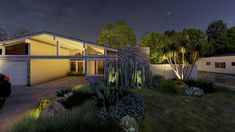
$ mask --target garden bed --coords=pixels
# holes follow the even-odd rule
[[[65,100],[59,101],[69,111],[62,115],[49,117],[49,118],[37,118],[30,116],[17,123],[11,130],[16,132],[53,131],[110,131],[108,130],[117,131],[121,131],[122,127],[120,121],[127,115],[128,115],[138,122],[137,129],[144,132],[167,131],[185,132],[190,131],[200,132],[209,131],[235,131],[234,124],[235,126],[235,94],[227,89],[221,89],[221,87],[213,85],[212,83],[200,80],[196,80],[187,82],[189,88],[196,86],[202,88],[204,94],[199,96],[192,95],[188,95],[182,90],[186,85],[185,83],[173,80],[166,80],[161,77],[155,77],[154,81],[157,86],[153,88],[118,89],[106,88],[102,85],[98,85],[94,88],[89,87],[89,85],[78,85],[72,88],[59,90],[57,93],[58,98],[64,98],[65,94],[67,96]]]

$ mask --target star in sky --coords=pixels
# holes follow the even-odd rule
[[[170,10],[169,12],[168,10],[167,15],[170,16],[171,14]]]

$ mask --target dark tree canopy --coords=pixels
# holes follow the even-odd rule
[[[221,20],[216,20],[218,21],[214,21],[209,24],[207,29],[206,32],[209,42],[210,40],[214,40],[216,39],[221,35],[227,30],[227,25]]]
[[[220,37],[227,31],[227,27],[226,23],[225,23],[221,20],[216,20],[218,21],[214,21],[209,24],[207,29],[206,32],[207,36],[207,40],[208,40],[206,45],[203,48],[203,56],[209,56],[218,55],[225,52],[226,48],[226,44],[225,46],[224,43],[219,42]]]
[[[210,56],[224,54],[231,53],[235,53],[235,27],[228,29],[227,28],[226,24],[221,20],[217,20],[219,21],[215,21],[209,24],[208,28],[206,31],[208,40],[207,44],[203,47],[203,55],[206,56]]]
[[[217,48],[216,53],[218,54],[231,53],[235,53],[235,27],[233,27],[229,29],[223,34],[218,38],[217,43],[215,46],[216,50]]]
[[[127,47],[129,45],[135,46],[136,44],[136,39],[135,34],[132,28],[124,21],[118,21],[114,24],[106,24],[101,31],[99,37],[97,41],[98,44],[102,44],[103,45],[107,44],[111,47],[116,48],[120,48]]]
[[[150,59],[151,63],[156,64],[163,63],[166,61],[164,61],[162,56],[163,56],[161,51],[163,46],[164,46],[166,42],[165,41],[167,40],[165,36],[161,33],[155,32],[150,32],[152,33],[148,33],[144,35],[143,35],[140,41],[140,46],[143,47],[150,47]]]
[[[168,30],[164,32],[164,35],[169,36],[169,37],[174,35],[175,34],[176,34],[175,30]]]
[[[5,29],[1,27],[3,26],[0,25],[0,41],[6,40],[7,38],[7,34]]]

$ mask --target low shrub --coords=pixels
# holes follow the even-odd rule
[[[143,117],[144,115],[144,100],[142,95],[137,93],[128,93],[123,97],[114,105],[107,108],[106,107],[100,108],[102,109],[98,112],[98,116],[102,119],[106,119],[119,120],[123,117],[127,115],[131,116],[129,117],[134,117],[135,119],[139,119]]]
[[[77,131],[81,132],[94,131],[99,132],[108,131],[113,130],[111,131],[117,132],[121,131],[119,125],[115,121],[107,120],[100,121],[97,115],[98,108],[95,106],[95,102],[93,101],[86,101],[85,103],[71,110],[72,111],[64,114],[65,115],[46,118],[39,118],[37,119],[31,116],[28,116],[23,119],[13,126],[13,128],[9,131],[16,132],[62,132],[60,131],[73,132]]]
[[[95,89],[91,88],[88,84],[84,83],[85,84],[80,84],[76,85],[71,88],[73,90],[71,91],[77,92],[75,91],[80,91],[88,93],[94,93],[97,91]]]
[[[97,95],[96,94],[88,93],[80,91],[76,91],[78,92],[73,92],[73,95],[69,97],[64,100],[61,100],[60,102],[65,108],[70,109],[80,105],[86,101],[93,98],[93,96]]]
[[[123,117],[120,122],[120,125],[124,132],[138,132],[139,131],[139,127],[138,124],[134,118],[129,116],[128,114],[127,116]]]
[[[185,94],[189,96],[199,96],[199,97],[203,95],[204,95],[204,93],[202,89],[197,87],[188,87],[190,88],[185,88]]]
[[[72,89],[70,88],[62,88],[56,91],[56,96],[59,97],[64,97],[64,95],[72,92]]]
[[[153,81],[155,81],[159,83],[166,80],[163,76],[158,75],[154,75],[153,77]]]
[[[159,90],[165,93],[170,94],[175,94],[179,92],[179,85],[177,85],[177,83],[175,81],[171,80],[163,80],[165,81],[161,81],[159,86]]]
[[[85,102],[85,101],[93,98],[93,96],[96,96],[95,90],[91,88],[86,84],[78,84],[80,85],[75,85],[75,86],[69,89],[70,90],[71,90],[73,94],[70,96],[69,96],[65,99],[64,100],[60,100],[59,102],[64,105],[65,108],[70,109],[79,105]],[[67,92],[62,92],[65,93]]]
[[[213,82],[208,81],[203,79],[199,79],[195,80],[188,80],[184,82],[190,87],[198,87],[202,89],[204,93],[211,93],[216,91],[216,88],[215,90]]]
[[[118,97],[116,89],[106,88],[99,88],[98,90],[97,88],[96,94],[97,92],[97,96],[93,98],[95,99],[98,106],[107,108],[112,105],[114,104]]]

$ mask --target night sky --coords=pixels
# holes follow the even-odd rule
[[[101,29],[106,23],[114,22],[117,20],[125,20],[134,30],[139,39],[143,33],[154,31],[160,32],[171,29],[180,30],[186,27],[190,27],[199,28],[205,30],[209,22],[220,19],[224,20],[227,24],[230,27],[235,25],[235,0],[0,0],[0,24],[10,30],[13,30],[21,27],[29,29],[34,32],[39,31],[48,31],[95,42]]]

